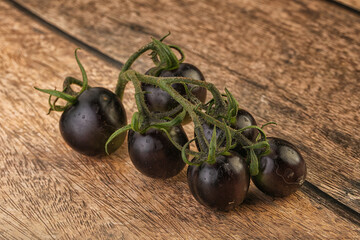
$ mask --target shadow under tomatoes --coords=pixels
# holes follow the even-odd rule
[[[217,156],[215,164],[202,163],[200,166],[190,165],[187,171],[187,179],[190,190],[195,199],[200,203],[211,208],[226,211],[230,210],[241,204],[244,200],[249,189],[250,177],[249,170],[245,161],[238,153],[231,151],[229,156]]]
[[[127,123],[126,112],[119,98],[112,92],[104,88],[98,87],[94,87],[86,90],[79,95],[75,104],[67,108],[63,113],[60,119],[60,131],[66,143],[77,152],[88,156],[105,155],[105,144],[109,137],[118,129],[126,125]],[[126,133],[118,135],[108,146],[108,152],[111,153],[120,147],[124,141]]]
[[[130,130],[128,134],[128,151],[132,162],[136,168],[138,170],[145,175],[152,178],[159,178],[164,179],[172,177],[178,174],[186,166],[181,156],[181,151],[175,147],[163,131],[156,129],[150,129],[143,134]],[[173,140],[182,146],[189,141],[182,126],[173,126],[169,132]]]

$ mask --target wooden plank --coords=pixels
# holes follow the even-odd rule
[[[190,195],[186,182],[184,170],[180,175],[165,181],[149,179],[137,172],[129,160],[125,144],[112,156],[101,158],[91,158],[80,156],[65,145],[59,134],[58,127],[59,114],[46,115],[47,107],[47,97],[33,89],[33,86],[48,87],[59,86],[66,75],[81,76],[72,55],[76,46],[33,21],[5,2],[0,2],[0,52],[0,96],[1,100],[0,137],[1,144],[0,155],[0,238],[9,239],[169,239],[232,239],[255,238],[317,238],[321,239],[342,238],[356,238],[359,234],[358,225],[342,217],[317,200],[300,191],[286,199],[273,199],[264,195],[252,185],[246,202],[234,211],[227,213],[213,211],[199,205]],[[83,50],[80,57],[87,71],[91,85],[114,88],[118,70],[108,65]],[[123,103],[130,113],[134,111],[133,90],[130,86]],[[187,126],[187,131],[191,133],[191,126]]]
[[[347,7],[354,9],[358,11],[360,11],[360,1],[358,0],[335,0],[335,1],[345,5],[345,6],[349,6]]]
[[[75,5],[66,1],[44,1],[35,0],[19,2],[51,23],[118,60],[124,61],[152,36],[159,37],[171,30],[172,34],[169,41],[182,47],[187,54],[188,61],[197,65],[202,69],[208,80],[223,88],[224,84],[231,89],[242,106],[252,112],[259,122],[276,121],[279,127],[267,129],[270,134],[286,138],[298,145],[307,160],[309,169],[308,180],[326,193],[358,212],[360,208],[359,170],[360,166],[360,136],[354,133],[359,131],[360,83],[359,79],[360,53],[360,40],[358,36],[360,29],[360,16],[325,1],[244,1],[232,0],[220,1],[191,1],[181,4],[177,1],[158,1],[138,0],[124,3],[115,1],[109,1],[100,4],[95,1],[77,1]],[[138,69],[144,71],[150,66],[148,62],[139,62]]]

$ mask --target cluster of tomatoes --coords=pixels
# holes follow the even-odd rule
[[[70,77],[64,81],[63,91],[37,89],[50,95],[50,110],[63,111],[60,121],[60,131],[67,144],[79,153],[89,156],[95,156],[109,154],[117,150],[123,143],[128,133],[128,151],[130,158],[136,169],[148,177],[166,179],[178,174],[187,166],[187,179],[190,191],[197,201],[211,208],[227,211],[241,204],[245,198],[249,188],[250,178],[257,187],[266,194],[277,197],[286,196],[296,191],[305,181],[306,173],[306,164],[296,147],[287,141],[277,138],[267,137],[250,113],[239,107],[229,91],[220,96],[213,85],[208,84],[200,70],[193,65],[183,62],[183,54],[179,48],[161,43],[163,39],[154,41],[141,49],[131,57],[122,70],[115,93],[104,88],[88,86],[86,73],[78,58],[76,49],[75,57],[82,73],[83,81]],[[126,84],[129,80],[133,82],[136,91],[135,98],[139,110],[132,118],[131,124],[127,124],[126,112],[121,101]],[[147,50],[151,50],[153,60],[156,66],[143,75],[129,69],[133,62]],[[194,137],[190,142],[182,126],[192,121],[194,125]],[[182,56],[181,60],[175,59],[171,48],[175,48]],[[81,86],[80,92],[74,92],[71,87],[72,83]],[[191,141],[195,141],[198,151],[189,150]],[[208,90],[213,94],[214,98],[205,103]],[[67,104],[62,106],[56,104],[59,98],[66,100]],[[192,160],[188,161],[189,155],[195,155]],[[51,96],[56,98],[52,103]],[[165,83],[172,80],[171,84]]]

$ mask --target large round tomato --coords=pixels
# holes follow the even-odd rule
[[[94,87],[86,90],[77,97],[76,103],[67,108],[63,113],[60,120],[60,131],[66,143],[79,153],[90,156],[101,155],[105,155],[105,144],[106,142],[113,132],[127,124],[126,112],[119,98],[112,92],[104,88],[98,87]],[[113,152],[120,147],[124,140],[126,135],[125,131],[124,133],[117,136],[114,140],[109,143],[108,148],[109,153]]]
[[[156,129],[150,129],[143,134],[130,130],[128,134],[128,151],[132,162],[137,169],[146,176],[154,178],[161,178],[163,179],[172,177],[176,175],[184,168],[185,164],[181,156],[181,152],[172,143],[163,131]],[[173,140],[183,146],[189,140],[181,126],[174,126],[169,132]]]
[[[249,170],[245,161],[237,152],[231,152],[231,155],[227,156],[220,156],[216,158],[216,162],[213,164],[204,163],[199,166],[189,166],[187,172],[188,185],[192,194],[197,201],[208,207],[227,211],[232,209],[242,203],[246,196],[249,187],[250,177]]]

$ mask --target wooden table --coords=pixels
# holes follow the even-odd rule
[[[255,0],[199,0],[193,1],[159,0],[106,1],[84,0],[70,1],[2,0],[0,4],[0,138],[0,239],[7,239],[282,239],[360,239],[360,230],[360,2],[352,0],[336,2],[321,0],[286,1]],[[186,181],[185,171],[170,180],[153,180],[142,175],[131,164],[127,151],[127,141],[115,154],[101,158],[84,157],[71,150],[64,142],[58,130],[59,113],[47,114],[47,96],[34,90],[33,85],[45,88],[60,88],[64,78],[69,75],[81,77],[73,55],[75,47],[81,47],[80,57],[89,77],[90,85],[114,89],[120,68],[129,56],[153,37],[159,38],[169,31],[173,34],[166,41],[181,47],[186,55],[186,61],[197,65],[203,72],[207,80],[221,89],[230,88],[242,107],[255,116],[259,124],[275,120],[279,126],[266,128],[268,135],[285,138],[298,146],[307,162],[308,170],[307,180],[301,190],[290,196],[282,199],[268,197],[251,185],[247,199],[241,206],[227,213],[210,210],[198,204],[190,194]],[[123,100],[130,118],[135,109],[132,87],[130,83]],[[142,73],[151,66],[148,59],[142,58],[133,67]],[[186,125],[186,132],[192,134],[192,125]]]

